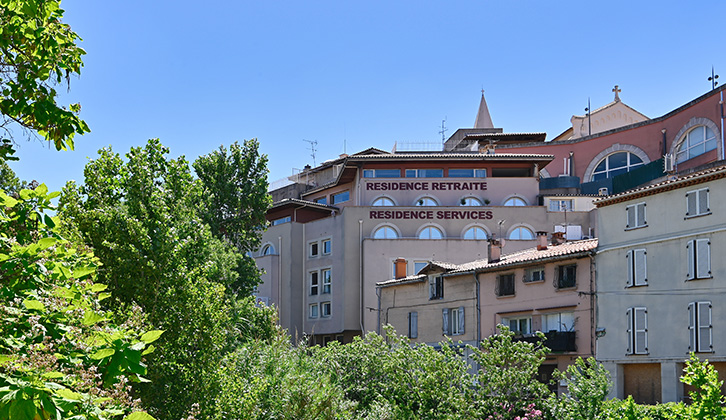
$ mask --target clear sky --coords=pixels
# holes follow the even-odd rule
[[[171,149],[171,156],[185,155],[188,161],[237,140],[257,138],[269,160],[271,182],[313,162],[306,139],[318,141],[316,163],[371,147],[391,150],[395,142],[440,142],[441,121],[446,118],[447,137],[458,128],[472,127],[483,87],[494,125],[508,132],[546,132],[548,140],[568,128],[572,114],[583,114],[589,96],[594,109],[613,100],[612,86],[620,85],[622,101],[650,117],[658,117],[709,91],[711,66],[726,79],[726,56],[723,52],[723,3],[715,1],[468,1],[312,1],[64,0],[65,20],[84,40],[85,66],[63,101],[82,103],[82,115],[93,132],[77,139],[75,152],[58,152],[40,142],[18,139],[20,161],[11,165],[22,179],[43,181],[56,191],[69,179],[83,181],[83,167],[99,148],[110,145],[121,154],[155,136]]]

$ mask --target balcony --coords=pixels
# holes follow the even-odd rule
[[[576,335],[575,331],[559,332],[561,331],[551,331],[544,333],[546,339],[543,344],[550,349],[550,353],[563,352],[572,352],[576,351]],[[536,344],[540,342],[540,339],[537,335],[531,334],[521,336],[517,336],[513,339],[516,341],[522,341]]]

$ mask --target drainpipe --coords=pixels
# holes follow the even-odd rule
[[[381,327],[380,329],[381,321],[381,291],[380,287],[376,287],[377,303],[378,303],[377,308],[377,334],[380,335],[381,333]]]
[[[726,151],[724,147],[725,146],[724,139],[724,107],[723,88],[720,93],[720,103],[719,101],[720,106],[721,132],[721,143],[722,149],[721,158],[722,160],[726,159]]]
[[[364,301],[364,293],[363,270],[363,221],[361,218],[359,221],[359,278],[360,308],[360,320],[361,336],[365,335],[364,322],[364,316],[365,312]]]
[[[302,334],[305,335],[306,333],[306,323],[308,306],[307,301],[308,292],[307,285],[307,279],[306,264],[307,260],[306,237],[306,225],[302,223],[302,246],[303,254],[302,259],[303,291],[302,320]],[[295,217],[296,213],[297,209],[295,209]]]
[[[590,299],[591,311],[590,309],[591,324],[590,339],[591,355],[595,358],[595,345],[597,325],[596,324],[597,320],[596,313],[597,305],[595,285],[595,280],[596,270],[594,256],[591,252],[589,255],[590,261]]]
[[[278,318],[281,318],[281,300],[282,278],[282,236],[278,236],[278,281],[277,300],[276,305],[277,303],[277,308]]]
[[[569,153],[569,175],[571,176],[575,176],[574,163],[574,153],[575,152],[571,151]]]
[[[667,130],[664,128],[661,130],[662,134],[662,153],[664,156],[668,153],[667,150],[667,145],[666,134]]]
[[[481,318],[480,295],[480,286],[479,273],[475,272],[474,277],[476,285],[476,291],[475,289],[476,297],[476,329],[477,327],[476,336],[476,344],[478,349],[481,342]]]

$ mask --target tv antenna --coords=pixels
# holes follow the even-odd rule
[[[712,65],[712,73],[710,77],[708,79],[712,84],[712,90],[714,90],[718,84],[717,78],[718,80],[719,76],[720,75],[715,74],[714,68]]]
[[[441,126],[441,130],[437,133],[441,134],[442,138],[442,146],[445,142],[445,134],[448,129],[447,129],[445,125],[447,117],[445,117],[442,121]]]
[[[303,139],[303,141],[308,142],[310,145],[311,156],[313,160],[313,167],[316,167],[316,155],[317,149],[316,147],[318,143],[317,140],[311,140]]]

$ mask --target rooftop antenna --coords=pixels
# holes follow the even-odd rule
[[[720,78],[719,77],[719,75],[716,75],[714,71],[714,67],[712,65],[712,73],[710,77],[709,76],[708,81],[711,81],[712,85],[712,90],[716,90],[715,89],[718,83],[716,79]]]
[[[444,145],[445,141],[445,134],[448,129],[445,126],[446,121],[447,117],[445,117],[442,121],[441,126],[441,130],[437,133],[441,134],[442,138],[442,146]]]
[[[313,167],[316,167],[316,155],[317,149],[316,147],[318,143],[317,140],[311,140],[303,139],[303,141],[307,142],[310,144],[311,156],[313,160]]]

